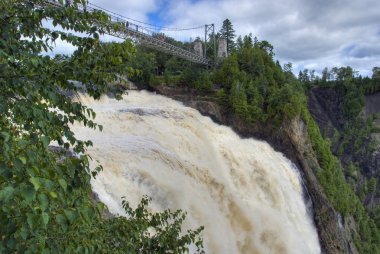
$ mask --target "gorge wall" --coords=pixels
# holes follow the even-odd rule
[[[322,134],[325,138],[334,139],[335,130],[342,131],[348,120],[343,117],[342,102],[343,104],[343,95],[333,88],[319,88],[317,87],[310,90],[308,105],[310,112],[318,124]],[[371,133],[369,139],[362,145],[367,152],[358,155],[346,148],[344,151],[339,157],[342,163],[346,168],[351,161],[360,165],[361,173],[365,178],[379,177],[378,169],[380,168],[380,133]],[[374,122],[375,125],[380,126],[380,92],[365,96],[365,105],[359,116],[361,119],[365,120],[375,114],[378,118]],[[366,204],[368,206],[374,206],[380,203],[380,199],[373,197],[367,197]],[[373,152],[368,150],[369,144],[373,139],[377,140],[377,144]],[[338,144],[332,144],[332,148],[337,154],[339,141]],[[353,148],[353,143],[349,145]]]

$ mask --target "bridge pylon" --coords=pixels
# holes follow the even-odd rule
[[[216,41],[215,28],[214,24],[206,24],[205,27],[204,47],[203,54],[204,54],[203,57],[206,58],[207,58],[207,52],[210,50],[212,50],[214,59],[214,63],[216,59]]]

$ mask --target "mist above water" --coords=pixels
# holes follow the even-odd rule
[[[103,132],[94,131],[80,126],[73,126],[78,138],[92,140],[95,145],[87,150],[94,160],[99,160],[104,167],[104,171],[92,182],[92,186],[102,202],[106,204],[111,212],[117,214],[124,214],[121,204],[121,196],[126,196],[132,206],[136,206],[144,194],[150,196],[153,200],[151,206],[154,211],[161,211],[167,208],[173,209],[182,209],[188,212],[185,228],[196,228],[202,225],[206,227],[203,234],[206,253],[262,253],[292,253],[320,253],[317,233],[308,215],[302,196],[302,189],[296,168],[280,153],[274,151],[267,143],[251,139],[241,139],[229,128],[216,124],[196,111],[168,98],[143,91],[131,92],[120,101],[104,97],[97,101],[81,95],[81,101],[95,110],[97,114],[96,122],[104,126]]]

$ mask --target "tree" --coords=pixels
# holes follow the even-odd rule
[[[358,73],[349,66],[345,67],[339,67],[341,68],[334,67],[332,68],[331,73],[335,78],[338,81],[350,81],[354,76],[354,75]]]
[[[289,63],[284,64],[283,68],[284,72],[292,73],[292,69],[293,67],[291,62],[287,62]]]
[[[298,79],[300,81],[306,84],[310,83],[311,79],[310,81],[309,70],[307,68],[305,69],[304,70],[299,72]]]
[[[249,35],[245,35],[243,41],[243,47],[246,48],[251,48],[253,47],[253,43],[252,34],[250,33]]]
[[[224,89],[228,92],[231,88],[233,83],[238,80],[240,79],[241,75],[239,68],[238,60],[236,55],[232,54],[231,56],[227,57],[220,68],[216,70],[214,74],[213,81],[218,84],[221,84]]]
[[[330,73],[327,67],[325,67],[322,71],[322,81],[325,82],[330,80]]]
[[[235,39],[236,35],[235,37],[235,31],[231,22],[229,19],[225,19],[223,22],[223,24],[221,30],[220,29],[219,34],[227,40],[227,52],[230,53],[232,52],[235,47],[234,37]]]
[[[247,97],[243,84],[239,82],[234,82],[234,84],[232,85],[229,98],[230,98],[230,103],[232,107],[232,108],[237,115],[244,118],[248,118],[248,108]]]
[[[140,85],[147,85],[152,77],[152,76],[156,75],[156,71],[157,67],[155,54],[147,52],[141,49],[137,48],[136,53],[137,54],[134,54],[130,60],[130,65],[133,69],[140,70],[132,76],[128,77],[134,82],[135,82]]]
[[[378,81],[380,80],[380,67],[373,67],[372,72],[372,79],[374,79]]]
[[[243,40],[240,34],[237,38],[236,42],[236,46],[237,50],[241,50],[242,49],[244,44],[243,45]]]
[[[256,45],[257,45],[266,52],[269,56],[273,57],[274,56],[273,47],[268,41],[264,40],[263,41],[257,42]]]
[[[123,205],[129,218],[116,217],[107,220],[102,215],[105,206],[89,197],[91,190],[89,182],[103,168],[99,165],[95,170],[89,167],[90,156],[84,154],[91,141],[77,140],[69,125],[75,121],[91,128],[103,129],[93,121],[96,113],[79,102],[73,102],[69,95],[79,91],[78,85],[71,80],[78,81],[89,96],[96,98],[113,89],[109,83],[117,79],[119,75],[130,75],[133,71],[128,62],[134,50],[130,41],[119,43],[101,43],[98,36],[110,30],[119,31],[125,24],[111,23],[109,17],[102,11],[82,12],[78,10],[79,6],[85,5],[86,1],[75,0],[66,6],[58,7],[48,4],[43,0],[6,0],[0,2],[0,17],[2,24],[0,32],[0,223],[0,253],[185,253],[193,242],[201,253],[202,242],[198,235],[203,228],[181,234],[181,225],[186,215],[181,211],[152,214],[146,210],[149,200],[145,198],[136,209],[132,209],[124,199]],[[73,45],[76,49],[72,56],[58,55],[51,57],[40,54],[52,50],[58,39]],[[42,26],[43,20],[48,20],[56,27],[60,26],[64,29],[50,29]],[[48,145],[53,141],[59,145],[57,152],[52,152]],[[67,151],[70,147],[79,156],[67,156]],[[75,35],[67,31],[73,31],[82,36]]]

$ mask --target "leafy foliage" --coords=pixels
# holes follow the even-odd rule
[[[124,199],[123,205],[128,217],[114,217],[107,220],[104,216],[104,206],[90,197],[91,192],[89,181],[102,169],[100,165],[94,169],[89,168],[90,157],[84,153],[92,141],[77,140],[69,125],[76,122],[95,129],[103,129],[94,122],[95,112],[80,103],[71,100],[70,95],[80,90],[95,98],[114,89],[107,84],[117,79],[119,75],[132,75],[134,72],[129,63],[134,52],[131,42],[115,43],[101,43],[98,36],[110,30],[120,29],[123,24],[111,23],[108,16],[101,11],[87,12],[78,11],[78,5],[85,5],[86,1],[75,0],[72,5],[60,8],[48,5],[43,0],[6,0],[0,2],[0,18],[2,25],[0,32],[0,148],[0,253],[187,253],[190,245],[194,244],[198,252],[202,252],[202,242],[199,236],[202,228],[192,231],[182,232],[181,227],[185,215],[182,211],[157,213],[149,213],[147,207],[149,200],[145,198],[136,209],[132,209]],[[65,41],[77,48],[72,56],[58,55],[52,57],[40,55],[50,51],[57,40]],[[53,141],[61,148],[56,152],[50,152],[49,145]],[[47,19],[57,28],[51,29],[41,26]],[[67,156],[64,151],[70,147],[78,156]]]

